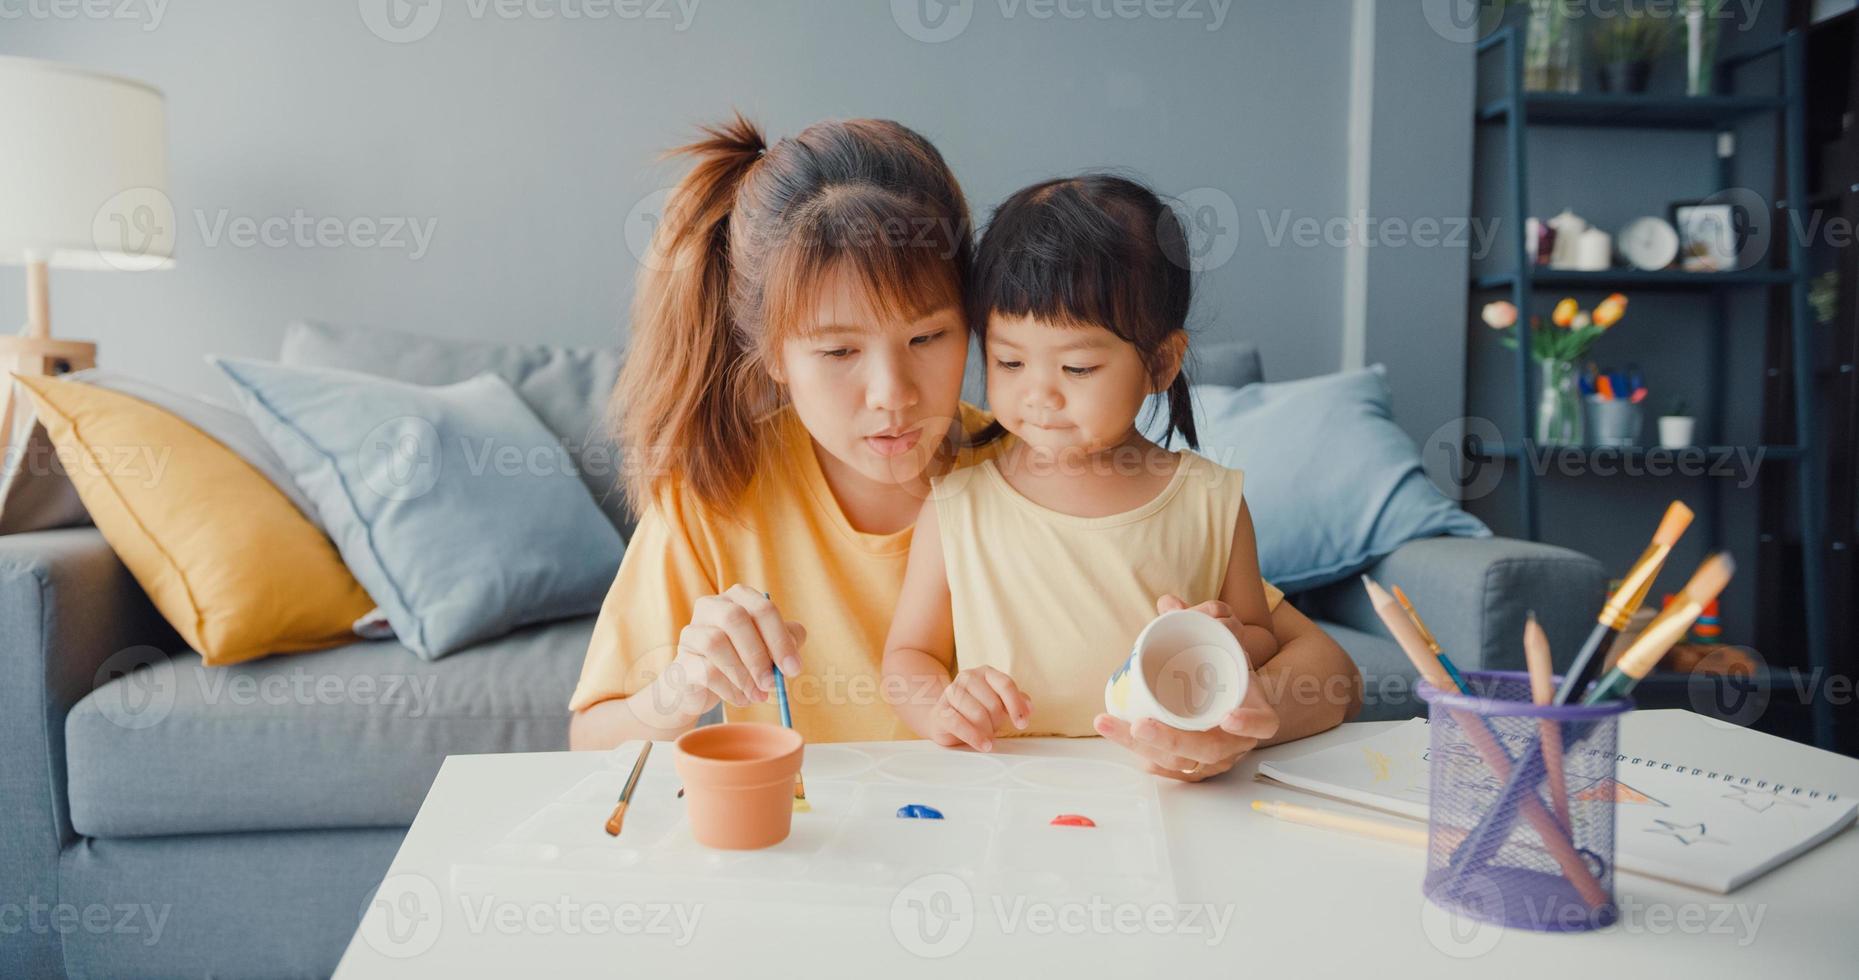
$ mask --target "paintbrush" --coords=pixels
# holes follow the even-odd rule
[[[782,670],[776,665],[772,669],[781,723],[784,728],[793,729],[788,697]],[[797,772],[795,786],[793,808],[795,812],[811,812],[811,807],[805,796],[804,782],[801,773]]]
[[[1466,687],[1464,679],[1419,615],[1416,609],[1401,588],[1397,585],[1391,588],[1393,595],[1413,624],[1419,634],[1421,639],[1458,687],[1462,690]]]
[[[1673,601],[1645,628],[1620,657],[1614,667],[1594,688],[1583,702],[1589,704],[1625,697],[1687,632],[1709,603],[1717,597],[1734,574],[1734,562],[1728,552],[1718,552],[1705,560]]]
[[[644,744],[619,797],[617,804],[605,825],[606,832],[611,836],[618,836],[621,832],[623,821],[632,795],[641,775],[653,745],[648,739]]]
[[[1556,705],[1575,703],[1592,680],[1601,673],[1607,649],[1640,606],[1674,545],[1691,523],[1694,513],[1680,501],[1673,501],[1669,506],[1649,546],[1631,567],[1598,615],[1596,625],[1572,662],[1555,697]]]
[[[1527,617],[1524,635],[1524,651],[1530,678],[1532,701],[1539,706],[1553,705],[1554,689],[1552,658],[1549,643],[1545,632],[1531,610]],[[1555,720],[1544,718],[1539,720],[1544,758],[1547,769],[1551,805],[1563,826],[1571,826],[1563,760],[1561,729]]]

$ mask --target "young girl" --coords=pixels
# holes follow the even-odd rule
[[[997,458],[938,479],[921,513],[883,663],[887,689],[914,692],[896,705],[902,720],[923,738],[987,751],[997,733],[1083,736],[1111,729],[1100,717],[1104,682],[1126,657],[1136,636],[1159,610],[1215,597],[1255,671],[1278,654],[1271,613],[1282,595],[1260,578],[1252,522],[1242,495],[1243,475],[1192,453],[1168,451],[1139,434],[1136,416],[1152,395],[1165,391],[1170,426],[1191,448],[1198,445],[1183,365],[1191,288],[1183,230],[1173,211],[1146,188],[1122,177],[1093,174],[1041,183],[1015,193],[998,209],[979,246],[968,306],[987,358],[989,401],[996,420],[978,439],[1014,435]]]

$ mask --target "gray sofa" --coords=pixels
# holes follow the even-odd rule
[[[329,974],[447,754],[556,750],[565,747],[566,707],[592,627],[592,617],[537,626],[430,663],[388,640],[207,670],[177,639],[94,528],[84,527],[0,536],[0,973],[8,976],[315,975]],[[1464,668],[1522,668],[1518,646],[1526,594],[1560,651],[1574,650],[1605,586],[1597,562],[1563,549],[1504,539],[1437,539],[1409,542],[1372,571],[1424,597],[1430,624]],[[1292,597],[1352,653],[1367,680],[1365,718],[1404,717],[1418,712],[1409,668],[1351,582]],[[1258,379],[1258,357],[1247,347],[1203,351],[1200,380],[1238,383]]]

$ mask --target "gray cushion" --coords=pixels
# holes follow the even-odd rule
[[[1191,346],[1187,367],[1190,381],[1195,384],[1221,385],[1238,388],[1264,380],[1260,355],[1256,346],[1250,343],[1231,341]]]
[[[579,474],[603,512],[623,536],[631,536],[632,522],[617,484],[623,459],[605,424],[607,402],[624,355],[618,350],[530,344],[505,344],[451,340],[374,327],[338,325],[304,321],[288,326],[278,359],[285,364],[353,370],[427,386],[453,384],[490,371],[507,380],[579,463]]]
[[[280,656],[208,670],[194,653],[183,653],[106,682],[77,704],[66,719],[70,816],[77,833],[101,837],[409,825],[446,754],[561,750],[566,747],[567,705],[592,633],[592,616],[528,628],[434,662],[423,661],[394,641],[369,641],[314,653]]]

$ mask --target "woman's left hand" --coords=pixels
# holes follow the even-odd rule
[[[1260,742],[1277,734],[1279,715],[1265,699],[1255,675],[1240,706],[1224,717],[1219,726],[1204,732],[1184,731],[1144,718],[1132,725],[1105,713],[1096,716],[1093,727],[1102,736],[1125,747],[1142,759],[1153,774],[1193,783],[1227,771]]]

